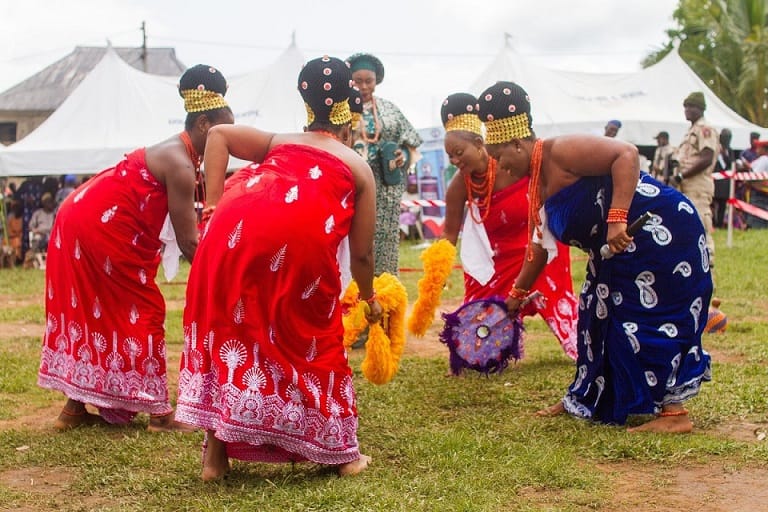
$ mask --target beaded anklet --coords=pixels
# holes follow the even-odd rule
[[[659,413],[658,414],[659,417],[666,417],[683,416],[688,415],[688,411],[685,409],[681,409],[683,410],[673,411],[663,411]]]

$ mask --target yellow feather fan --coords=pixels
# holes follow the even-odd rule
[[[433,244],[422,252],[420,258],[424,263],[424,275],[418,282],[418,297],[414,305],[408,320],[408,330],[417,336],[423,336],[434,320],[435,311],[440,302],[441,294],[452,268],[457,252],[456,247],[447,240],[443,239]]]
[[[366,355],[361,365],[362,372],[366,379],[375,384],[385,384],[393,378],[398,369],[405,343],[405,313],[408,301],[406,289],[396,277],[387,272],[374,279],[377,300],[381,305],[384,312],[382,322],[370,326],[366,348]],[[355,341],[368,324],[365,316],[365,308],[369,307],[367,303],[358,300],[358,287],[356,282],[352,281],[342,298],[342,306],[347,313],[343,316],[344,334],[344,346],[348,349]]]

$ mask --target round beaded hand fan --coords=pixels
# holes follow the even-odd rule
[[[458,375],[465,369],[471,369],[488,374],[502,372],[508,365],[510,359],[519,360],[522,356],[522,342],[523,324],[519,317],[513,319],[509,317],[506,304],[498,298],[472,300],[451,313],[442,313],[445,325],[439,339],[448,346],[450,353],[450,367],[453,374]]]

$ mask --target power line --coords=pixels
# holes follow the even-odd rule
[[[149,32],[148,39],[156,41],[165,42],[174,46],[179,43],[247,50],[257,50],[279,52],[285,50],[286,46],[280,46],[252,44],[237,42],[190,39],[158,35],[153,35]],[[575,51],[571,48],[565,48],[532,52],[523,54],[529,57],[560,57],[633,55],[650,51],[646,48],[641,50],[603,50],[597,51],[589,50]],[[459,59],[463,58],[488,58],[494,56],[498,53],[487,53],[483,52],[473,53],[427,52],[371,50],[375,54],[391,57]],[[73,48],[69,45],[3,59],[0,59],[0,63],[11,63],[34,59],[55,53],[63,53]],[[107,35],[101,42],[131,34],[137,34],[141,40],[142,35],[142,28],[138,27]],[[303,50],[310,52],[320,52],[344,54],[355,50],[349,48],[337,49],[304,47]],[[73,46],[82,46],[96,43],[95,38],[88,42],[78,43]],[[140,48],[140,43],[135,46]]]
[[[0,63],[9,63],[40,58],[52,54],[62,54],[66,52],[72,51],[73,48],[79,46],[102,46],[106,44],[106,42],[112,39],[137,32],[137,29],[131,29],[112,34],[102,38],[94,38],[90,40],[77,43],[70,45],[58,47],[8,58],[0,59]]]
[[[152,36],[152,39],[175,43],[184,43],[205,46],[215,46],[232,48],[273,51],[284,51],[286,46],[257,45],[253,44],[181,38],[164,36]],[[599,51],[593,50],[575,51],[571,48],[564,48],[528,53],[524,55],[531,57],[564,56],[628,55],[640,53],[648,50],[603,50]],[[392,51],[370,50],[374,54],[398,57],[424,57],[447,58],[478,58],[493,57],[497,53],[456,53],[434,52]],[[315,52],[342,53],[353,51],[349,48],[338,49],[302,47],[304,51]]]

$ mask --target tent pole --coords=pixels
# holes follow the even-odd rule
[[[141,27],[142,37],[142,51],[141,55],[142,63],[142,68],[143,72],[148,73],[147,50],[147,41],[146,22],[142,21]]]
[[[736,169],[735,162],[732,162],[731,173],[729,180],[729,190],[728,213],[727,240],[726,246],[731,249],[733,240],[733,222],[734,208],[732,201],[735,195],[735,187]]]

